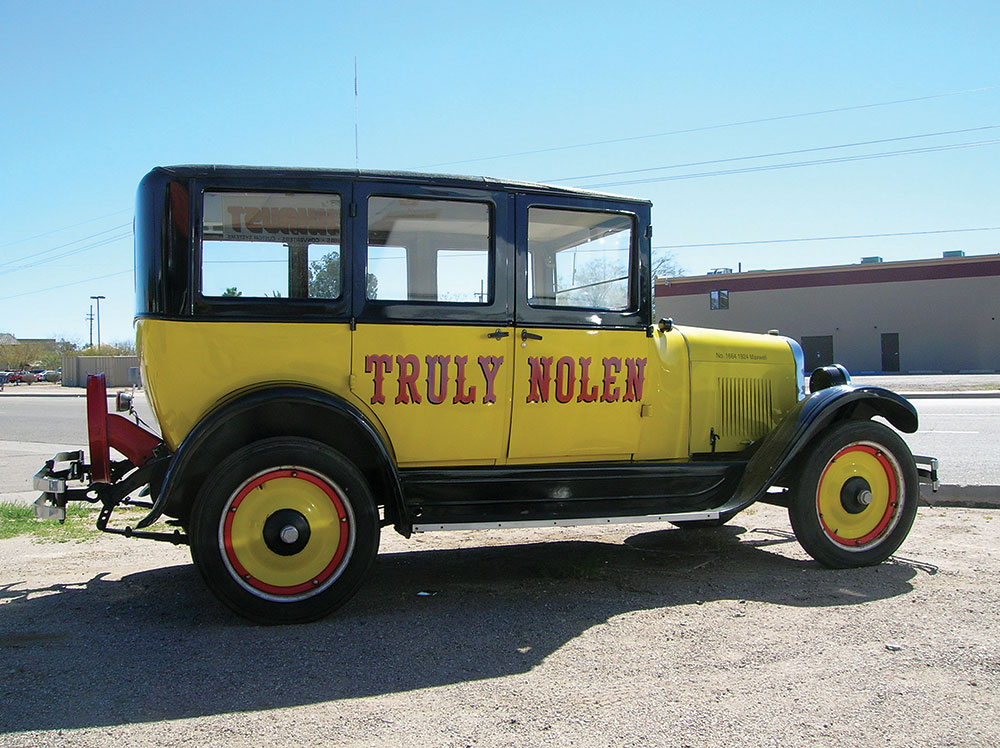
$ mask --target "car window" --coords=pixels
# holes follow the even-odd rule
[[[204,199],[201,270],[201,294],[210,297],[337,299],[341,294],[341,201],[338,195],[273,193],[206,192]]]
[[[368,235],[366,296],[369,300],[488,304],[492,301],[490,285],[490,205],[480,202],[402,197],[371,196],[368,205]]]
[[[629,297],[633,223],[631,217],[622,214],[533,207],[528,210],[528,302],[533,307],[574,307],[625,312],[635,304]]]

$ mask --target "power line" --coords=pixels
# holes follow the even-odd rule
[[[672,245],[664,245],[651,247],[655,250],[733,246],[739,246],[769,244],[858,239],[943,234],[1000,230],[1000,226],[996,227],[985,227],[919,231],[835,236],[809,237],[746,241],[722,242]]]
[[[0,248],[4,248],[28,241],[46,236],[83,225],[114,216],[131,210],[130,207],[107,214],[59,228],[54,229],[31,236],[16,240],[0,245]]]
[[[84,246],[75,248],[62,253],[30,262],[14,267],[10,267],[0,270],[0,275],[10,273],[16,272],[34,267],[88,251],[103,246],[131,237],[131,230]],[[54,251],[59,248],[54,248],[51,250],[47,250],[46,252]],[[70,245],[61,245],[64,247]]]
[[[861,105],[856,105],[746,120],[673,130],[657,133],[543,148],[497,155],[423,165],[415,168],[420,169],[456,165],[545,153],[658,138],[770,122],[872,108],[889,106],[994,90],[1000,86],[985,87]]]
[[[987,140],[884,152],[806,161],[790,162],[737,169],[719,170],[681,175],[583,185],[587,189],[612,187],[710,177],[765,171],[866,160],[921,153],[927,153],[978,147],[1000,143],[1000,139]]]
[[[957,134],[1000,128],[1000,125],[985,126],[881,139],[785,151],[684,163],[586,175],[574,177],[545,180],[550,183],[643,173],[664,170],[709,165],[714,164],[815,152],[916,139],[946,135]]]
[[[130,268],[126,270],[63,284],[47,288],[30,291],[12,295],[0,298],[0,302],[18,298],[47,292],[73,286],[122,275],[133,272],[135,268]]]
[[[100,232],[53,247],[49,249],[36,252],[31,255],[0,262],[0,268],[20,262],[28,260],[37,259],[38,257],[94,238],[105,235],[114,231],[119,231],[124,228],[131,227],[131,223],[125,223]],[[124,235],[130,235],[131,231]]]

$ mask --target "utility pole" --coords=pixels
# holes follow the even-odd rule
[[[91,304],[89,313],[84,317],[89,323],[89,347],[93,348],[93,323],[94,319],[93,308],[93,304]]]
[[[97,296],[91,296],[92,299],[96,300],[97,304],[97,312],[96,316],[97,324],[97,328],[98,350],[101,346],[100,331],[100,300],[107,298],[101,294]]]

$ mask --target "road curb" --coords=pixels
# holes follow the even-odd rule
[[[930,486],[921,485],[920,506],[935,507],[984,508],[1000,509],[1000,486],[984,485],[941,484],[937,493],[931,491]]]
[[[962,399],[973,398],[977,399],[986,398],[1000,398],[1000,390],[984,390],[956,391],[951,390],[947,391],[921,391],[906,393],[902,392],[896,393],[907,399]]]

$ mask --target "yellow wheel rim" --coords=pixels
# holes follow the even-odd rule
[[[293,600],[315,594],[336,579],[348,554],[352,539],[351,514],[337,487],[325,478],[300,468],[284,468],[265,472],[245,483],[231,498],[220,524],[220,543],[227,566],[240,584],[255,594],[272,599]]]
[[[878,542],[892,529],[898,516],[900,501],[900,472],[893,459],[875,445],[858,443],[844,448],[829,461],[820,479],[816,496],[817,509],[824,531],[831,540],[853,550],[862,550]]]

